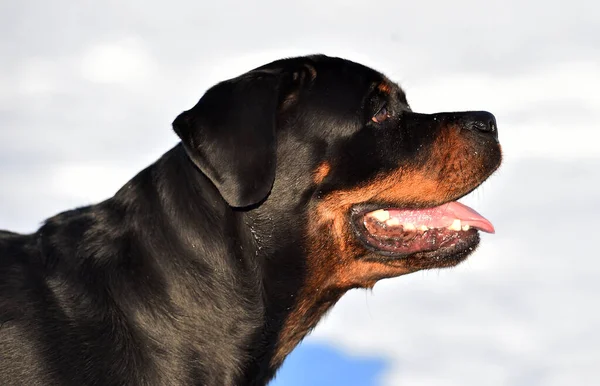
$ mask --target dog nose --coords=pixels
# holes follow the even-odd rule
[[[498,132],[496,120],[493,114],[485,111],[468,112],[464,118],[464,128],[468,130],[476,132],[482,134],[486,136],[491,136],[496,139],[498,139]]]

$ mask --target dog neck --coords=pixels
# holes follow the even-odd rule
[[[139,226],[137,232],[153,229],[153,234],[139,234],[141,238],[152,240],[155,245],[148,259],[155,259],[164,274],[164,286],[169,292],[168,299],[176,304],[168,306],[198,317],[194,322],[191,318],[186,326],[177,325],[180,336],[176,338],[197,347],[202,346],[201,356],[226,356],[228,363],[214,363],[214,371],[232,372],[225,377],[234,384],[263,385],[271,379],[286,357],[294,348],[316,325],[323,314],[340,298],[344,291],[307,287],[306,251],[297,233],[284,226],[278,226],[278,221],[293,222],[288,216],[297,216],[296,222],[301,223],[301,213],[279,213],[267,202],[266,206],[247,211],[234,209],[227,205],[214,186],[187,157],[183,148],[178,145],[150,167],[143,171],[117,193],[114,200],[142,214],[146,212],[153,214],[143,216],[148,223]],[[207,307],[222,311],[215,322],[201,319],[207,314],[197,311]],[[215,341],[202,341],[232,330],[237,332]],[[160,331],[168,327],[164,326],[148,333],[160,342]],[[150,189],[138,189],[142,184],[156,184],[155,180],[161,182]],[[198,298],[197,294],[210,289],[209,293]],[[153,322],[146,322],[144,326],[152,326]],[[269,202],[277,204],[273,196]],[[144,314],[138,312],[139,317],[144,318]]]
[[[348,288],[331,287],[326,283],[316,283],[308,263],[309,246],[305,245],[305,238],[303,230],[285,224],[296,224],[302,228],[307,220],[306,214],[307,204],[301,200],[308,200],[310,195],[296,198],[295,205],[280,206],[281,208],[296,207],[298,212],[290,212],[278,208],[278,201],[282,201],[279,193],[284,189],[276,189],[270,198],[260,207],[245,214],[245,223],[251,229],[262,276],[262,291],[264,295],[265,313],[264,324],[255,337],[250,358],[262,358],[262,361],[251,363],[245,372],[245,380],[262,380],[255,384],[263,384],[271,378],[287,356],[317,324],[321,318],[340,298]]]

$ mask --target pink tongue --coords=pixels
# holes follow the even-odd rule
[[[424,225],[430,228],[445,228],[451,225],[455,219],[459,219],[462,226],[467,225],[488,233],[495,233],[495,229],[489,220],[486,219],[474,210],[467,206],[458,202],[450,202],[437,207],[417,210],[410,210],[388,209],[390,216],[399,219],[401,223],[411,223],[419,226]]]

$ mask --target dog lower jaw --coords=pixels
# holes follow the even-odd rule
[[[366,261],[378,262],[402,270],[401,275],[421,270],[429,269],[454,267],[462,262],[478,248],[480,242],[480,238],[478,232],[474,232],[467,238],[461,240],[461,242],[449,247],[444,247],[431,251],[418,252],[410,254],[396,254],[378,250],[364,243],[367,252],[362,259]],[[387,277],[394,277],[400,275],[391,274]]]

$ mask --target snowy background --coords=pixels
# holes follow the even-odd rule
[[[480,1],[471,0],[381,1],[325,0],[238,2],[109,0],[38,0],[16,1],[0,1],[0,228],[33,232],[43,219],[62,210],[106,199],[136,173],[178,142],[169,125],[178,113],[192,106],[210,85],[282,56],[318,53],[345,57],[379,69],[404,87],[415,112],[489,109],[497,117],[505,158],[502,168],[466,201],[494,223],[497,235],[483,235],[482,248],[466,262],[453,270],[429,271],[380,282],[373,291],[351,291],[288,359],[272,386],[322,385],[369,386],[594,385],[600,363],[600,256],[595,224],[600,211],[600,3],[588,0]]]

